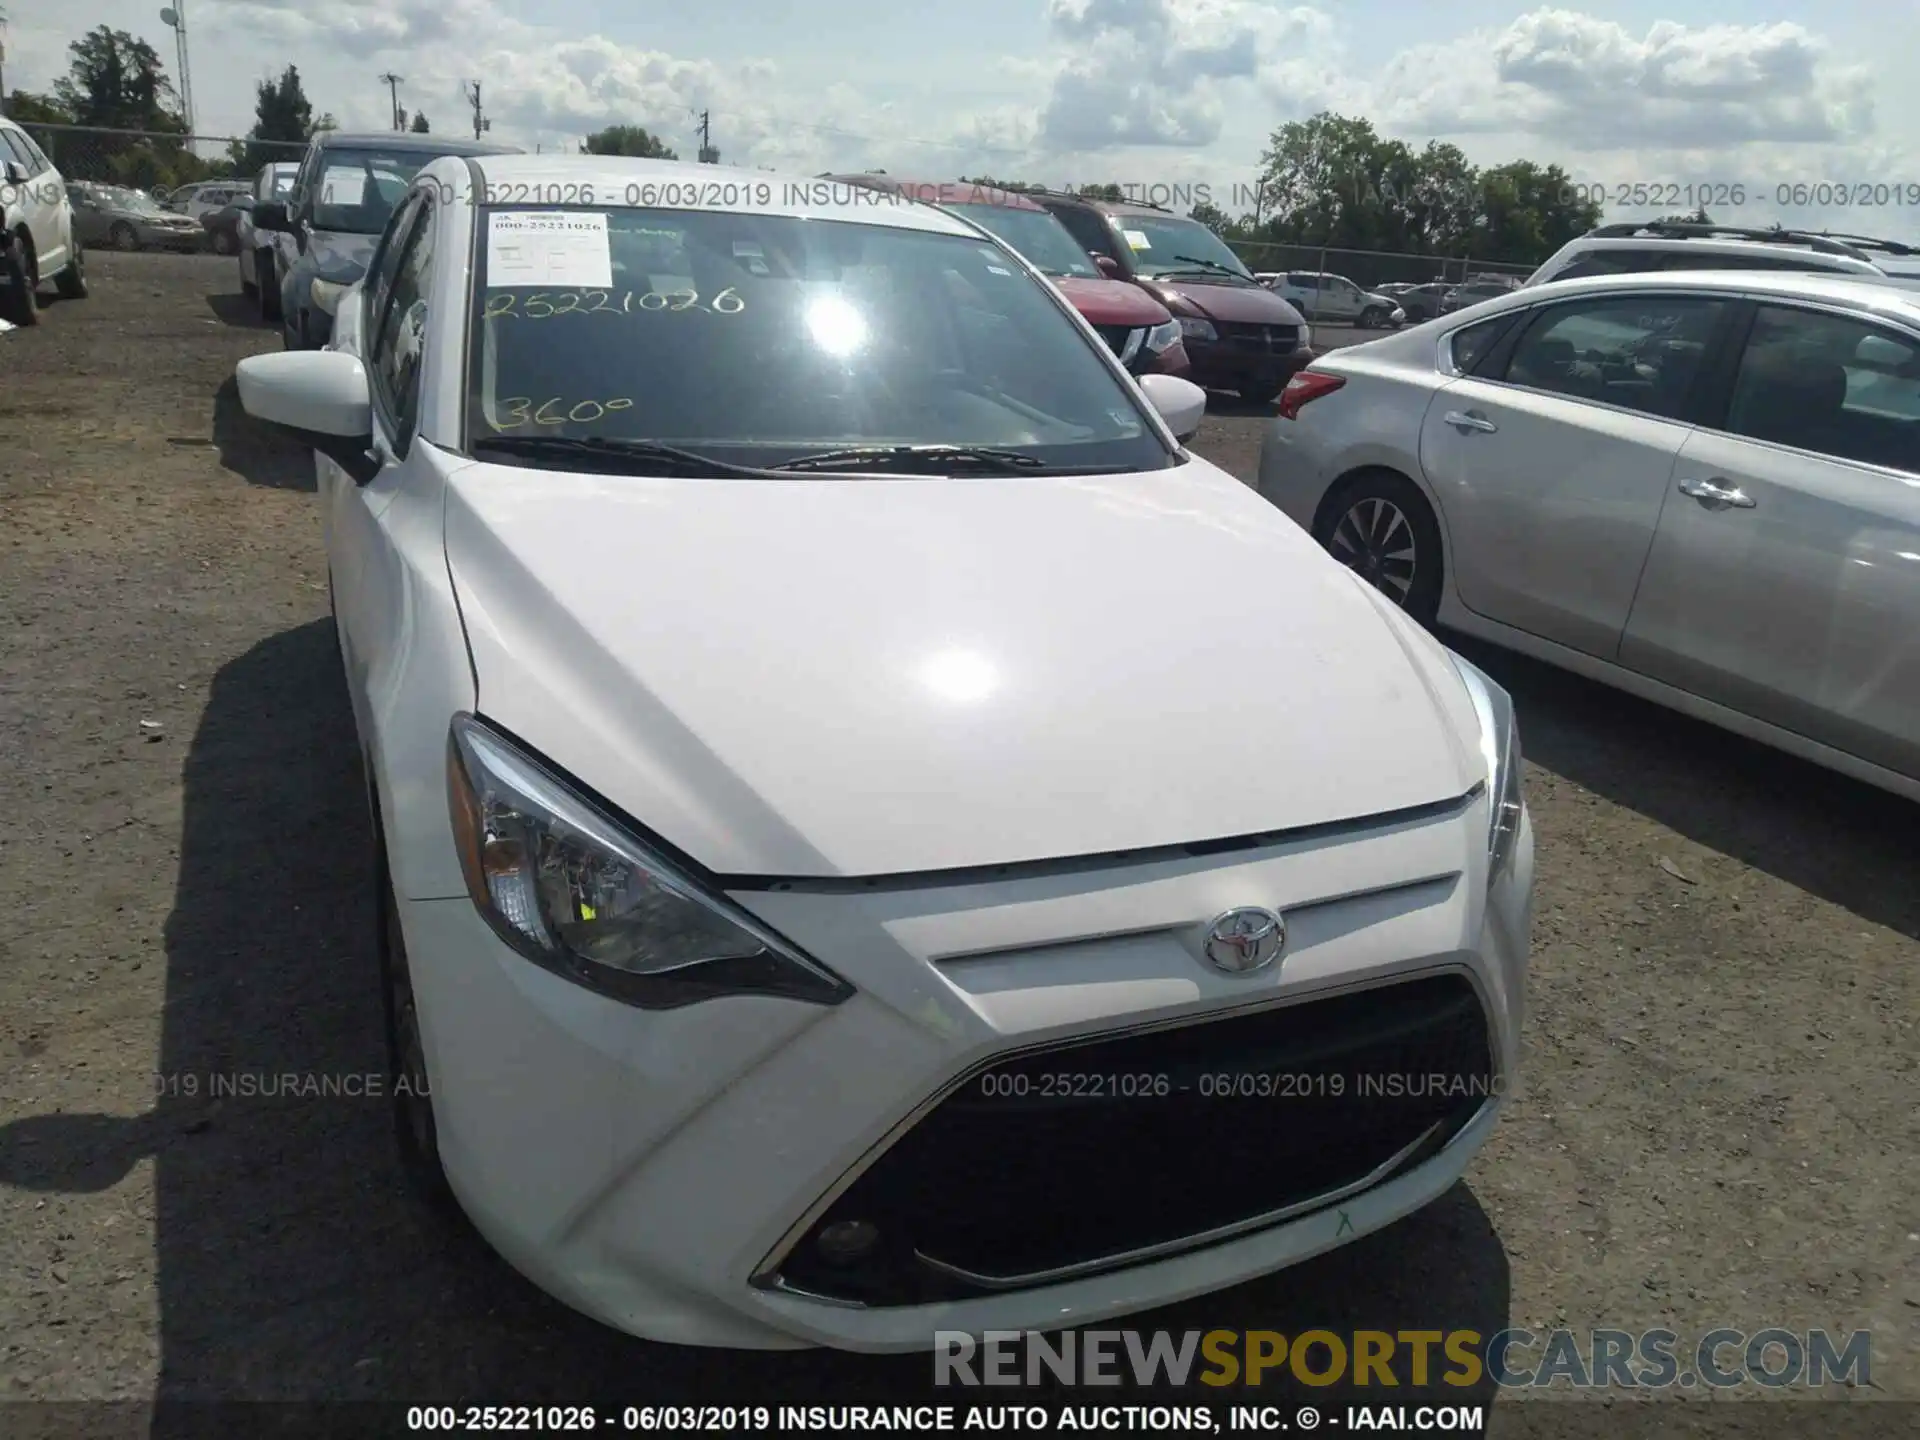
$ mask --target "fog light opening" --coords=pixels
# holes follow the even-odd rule
[[[816,1233],[815,1246],[822,1259],[832,1264],[843,1265],[855,1263],[871,1254],[879,1242],[879,1230],[873,1223],[862,1220],[836,1222],[823,1227]]]

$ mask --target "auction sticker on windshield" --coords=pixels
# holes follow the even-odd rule
[[[1129,229],[1122,232],[1131,249],[1144,251],[1151,248],[1149,239],[1144,231]]]
[[[535,286],[611,289],[612,277],[607,214],[560,211],[497,211],[491,215],[487,258],[489,287],[497,288]]]

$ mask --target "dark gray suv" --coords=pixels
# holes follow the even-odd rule
[[[285,346],[290,349],[318,349],[327,345],[340,296],[361,277],[391,213],[420,169],[441,156],[522,153],[520,147],[401,132],[351,134],[329,131],[314,137],[286,201],[260,201],[252,212],[254,229],[271,235]]]

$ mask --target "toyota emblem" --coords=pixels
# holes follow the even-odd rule
[[[1274,964],[1286,946],[1286,924],[1278,913],[1259,907],[1243,907],[1228,911],[1214,920],[1209,927],[1204,948],[1207,960],[1218,969],[1229,974],[1251,974]]]

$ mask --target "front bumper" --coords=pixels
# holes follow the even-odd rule
[[[507,951],[465,898],[402,905],[444,1163],[455,1191],[478,1227],[515,1267],[571,1305],[614,1326],[660,1341],[765,1348],[825,1345],[872,1351],[928,1349],[936,1330],[1051,1329],[1097,1321],[1211,1291],[1325,1251],[1409,1213],[1453,1185],[1489,1129],[1514,1073],[1522,1013],[1533,860],[1530,828],[1523,829],[1511,870],[1489,891],[1485,884],[1485,796],[1449,813],[1245,851],[925,888],[826,883],[732,897],[851,980],[859,993],[833,1009],[749,996],[663,1012],[640,1012],[580,989]],[[1330,1207],[1312,1206],[1269,1225],[1129,1264],[985,1293],[965,1286],[930,1298],[881,1293],[877,1304],[797,1293],[788,1261],[839,1198],[896,1164],[954,1086],[1019,1052],[1150,1026],[1239,1021],[1269,1007],[1311,1005],[1434,976],[1455,978],[1480,1008],[1494,1088],[1438,1149]],[[1293,937],[1282,965],[1248,976],[1222,975],[1198,958],[1196,931],[1220,911],[1251,903],[1284,911]],[[1284,1133],[1285,1100],[1234,1100],[1251,1147]],[[1110,1148],[1125,1119],[1114,1109],[1085,1132],[1104,1136],[1103,1164],[1127,1166]],[[1034,1212],[1006,1205],[1003,1220],[1010,1242]],[[1045,1158],[1007,1138],[1010,1168]],[[1144,1176],[1160,1158],[1143,1150],[1135,1162]]]
[[[1310,364],[1316,355],[1310,346],[1298,343],[1297,336],[1282,349],[1263,339],[1224,334],[1212,341],[1188,337],[1184,341],[1191,366],[1189,378],[1206,387],[1227,390],[1269,388],[1277,393],[1296,372]]]

